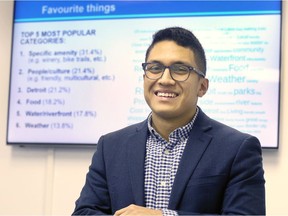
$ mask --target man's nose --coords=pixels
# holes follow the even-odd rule
[[[170,80],[174,81],[171,75],[170,70],[169,68],[165,68],[164,72],[163,73],[161,78],[159,79],[162,81],[172,81]]]

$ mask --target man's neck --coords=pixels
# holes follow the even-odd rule
[[[178,117],[180,116],[173,118],[165,118],[154,113],[152,113],[152,126],[165,140],[169,141],[169,135],[176,129],[183,126],[187,125],[193,118],[196,112],[196,109],[195,112],[192,113],[188,116]]]

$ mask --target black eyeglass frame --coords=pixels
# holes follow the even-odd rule
[[[167,67],[169,70],[169,72],[172,79],[179,82],[183,82],[187,80],[189,77],[191,72],[194,72],[200,76],[204,78],[205,78],[205,74],[201,71],[194,67],[188,65],[182,64],[180,64],[188,68],[189,69],[189,73],[186,79],[184,80],[178,81],[180,80],[175,80],[171,72],[171,69],[170,69],[173,64],[169,66],[166,66],[160,63],[155,63],[160,65],[163,66],[162,69],[162,73],[160,77],[155,79],[148,77],[146,73],[147,70],[144,68],[148,67],[146,66],[150,64],[156,64],[153,62],[145,62],[147,63],[142,63],[142,69],[144,70],[145,74],[148,79],[155,80],[159,79],[163,76],[164,72],[166,69]]]

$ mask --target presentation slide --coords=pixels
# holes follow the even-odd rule
[[[179,26],[190,29],[200,40],[206,52],[208,68],[206,73],[210,83],[208,93],[199,100],[199,105],[207,115],[239,130],[259,137],[262,147],[278,148],[281,28],[281,1],[136,1],[15,1],[14,25],[11,66],[7,143],[21,145],[29,144],[36,145],[52,144],[57,145],[95,145],[101,135],[144,120],[151,112],[144,99],[143,92],[143,71],[140,64],[145,61],[145,52],[151,42],[153,34],[158,30],[166,27]]]

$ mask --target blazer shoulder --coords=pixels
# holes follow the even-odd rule
[[[108,133],[102,136],[106,137],[110,137],[108,138],[123,136],[133,134],[137,132],[141,132],[141,131],[146,129],[147,127],[147,119],[143,121],[132,125],[127,126],[118,130],[111,132]]]
[[[112,132],[106,134],[101,136],[98,141],[97,145],[101,144],[110,145],[120,145],[123,143],[127,143],[131,137],[137,138],[135,139],[139,138],[139,140],[147,135],[148,126],[147,125],[147,120],[143,120],[145,121],[128,126]]]
[[[208,134],[213,137],[215,141],[219,141],[219,143],[225,143],[229,142],[231,144],[229,145],[236,144],[234,145],[241,144],[248,140],[253,143],[257,143],[258,146],[259,142],[258,138],[253,135],[241,131],[237,129],[209,117],[202,111],[200,111],[199,116],[199,118],[197,118],[197,127],[201,128],[206,134]]]

